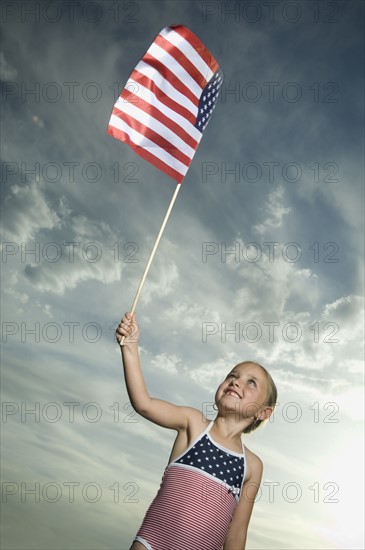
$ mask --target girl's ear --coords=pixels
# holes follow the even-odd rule
[[[273,412],[273,408],[268,406],[262,410],[258,416],[259,419],[263,421],[263,420],[267,420],[272,414]]]

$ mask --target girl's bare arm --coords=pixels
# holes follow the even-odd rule
[[[258,456],[251,452],[246,452],[246,457],[250,456],[250,472],[242,487],[240,500],[235,511],[224,543],[223,550],[245,550],[247,536],[247,532],[257,493],[259,489],[262,477],[263,470],[263,466],[262,462]]]
[[[141,367],[138,347],[139,333],[139,329],[134,315],[126,313],[116,331],[116,336],[119,343],[123,335],[126,337],[121,350],[125,381],[128,394],[131,403],[134,409],[145,418],[163,427],[179,430],[183,429],[187,429],[189,421],[194,418],[201,417],[201,412],[194,408],[174,405],[173,403],[151,397],[146,386]]]

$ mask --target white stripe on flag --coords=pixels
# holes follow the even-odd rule
[[[164,28],[159,34],[176,47],[185,55],[198,70],[208,82],[214,74],[210,68],[198,53],[196,49],[179,34],[172,29],[168,28]]]
[[[178,135],[145,111],[130,103],[125,103],[122,109],[117,104],[115,107],[130,116],[158,134],[163,138],[167,140],[179,150],[190,158],[192,159],[195,153],[195,149],[191,148],[186,142],[181,139]]]
[[[151,90],[150,90],[134,80],[130,78],[125,87],[129,91],[130,91],[148,103],[154,106],[169,118],[175,122],[189,134],[194,139],[198,142],[200,142],[202,134],[198,129],[182,116],[162,103]],[[128,100],[138,106],[138,102],[132,98]]]
[[[147,52],[157,59],[165,66],[199,99],[202,93],[202,89],[184,68],[184,67],[177,62],[172,56],[157,44],[153,43]]]
[[[163,92],[177,103],[189,110],[196,118],[198,113],[198,107],[191,102],[187,97],[182,94],[173,86],[157,71],[153,67],[142,61],[140,61],[135,68],[135,70],[146,76],[156,84]]]
[[[112,115],[110,121],[110,125],[128,134],[132,142],[147,151],[184,176],[189,168],[179,161],[165,150],[158,146],[158,145],[129,126],[123,121],[113,114]]]

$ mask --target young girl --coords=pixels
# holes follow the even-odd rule
[[[131,404],[139,414],[157,424],[177,431],[176,439],[157,494],[147,512],[130,550],[225,550],[244,550],[248,526],[257,492],[261,482],[263,466],[261,460],[241,443],[241,435],[252,431],[271,416],[276,403],[277,393],[275,385],[269,373],[261,366],[254,362],[243,362],[235,366],[219,386],[215,395],[216,417],[214,421],[207,420],[199,409],[177,405],[149,396],[139,362],[138,344],[139,330],[134,314],[126,313],[116,331],[118,343],[125,336],[124,344],[121,348],[126,385]]]

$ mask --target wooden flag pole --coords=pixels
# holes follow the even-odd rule
[[[136,307],[138,301],[145,281],[153,259],[162,235],[166,225],[175,201],[180,188],[182,183],[178,183],[175,190],[169,206],[166,213],[152,250],[144,272],[137,291],[132,305],[131,312],[132,316],[135,311]],[[124,335],[120,342],[120,346],[123,346],[125,338]]]

